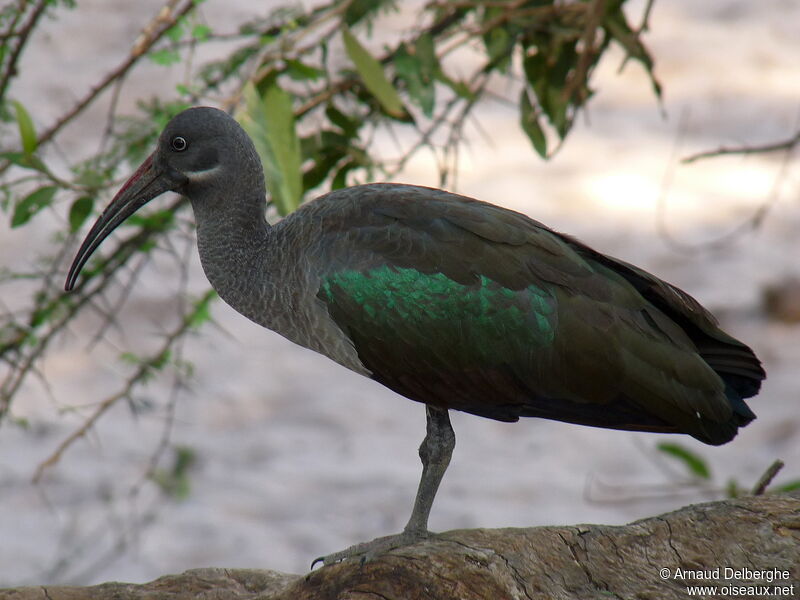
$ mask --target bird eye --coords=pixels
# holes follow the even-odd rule
[[[188,142],[184,138],[180,136],[175,136],[171,141],[171,148],[177,152],[181,152],[185,150],[188,146]]]

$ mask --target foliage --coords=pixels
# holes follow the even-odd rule
[[[151,479],[168,495],[178,500],[185,500],[188,496],[190,492],[190,486],[189,473],[196,460],[195,453],[193,449],[187,446],[176,446],[173,450],[173,461],[170,469],[155,469],[151,475]]]
[[[698,497],[710,499],[737,498],[751,495],[776,494],[790,492],[800,489],[800,479],[790,479],[776,482],[785,464],[780,460],[773,461],[756,481],[744,481],[736,477],[725,479],[716,473],[705,456],[687,444],[669,441],[656,443],[653,450],[647,449],[642,455],[651,461],[655,472],[661,472],[664,481],[656,483],[628,485],[602,481],[599,477],[587,480],[586,497],[591,503],[615,505],[655,502],[662,503],[666,498],[679,502],[695,501]]]
[[[656,445],[658,451],[683,463],[691,477],[706,480],[711,480],[711,471],[705,460],[700,456],[679,443],[662,442]]]
[[[260,95],[252,84],[248,84],[243,91],[245,106],[240,115],[240,122],[252,139],[262,160],[271,201],[282,216],[289,214],[300,204],[302,192],[302,180],[300,147],[296,132],[291,96],[272,81]]]
[[[772,464],[754,486],[747,487],[735,479],[729,479],[722,488],[715,480],[711,468],[704,457],[682,444],[671,442],[661,442],[656,445],[656,450],[663,455],[677,461],[682,465],[689,477],[683,483],[709,491],[715,492],[722,489],[726,497],[734,498],[751,493],[759,495],[764,493],[774,478],[785,464],[779,460]],[[800,480],[792,480],[781,484],[770,487],[769,491],[773,493],[789,492],[800,488]]]

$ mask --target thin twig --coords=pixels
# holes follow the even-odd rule
[[[793,149],[796,145],[800,144],[800,130],[794,136],[784,141],[757,146],[745,146],[730,148],[724,146],[712,151],[706,151],[694,154],[682,159],[680,163],[689,164],[702,159],[726,155],[740,155],[761,154],[789,150]]]
[[[74,442],[87,434],[104,414],[121,399],[130,398],[133,389],[145,379],[152,369],[162,362],[176,340],[183,336],[192,326],[195,314],[185,315],[177,328],[164,337],[164,341],[160,348],[147,359],[142,361],[136,370],[127,380],[123,387],[116,393],[108,397],[99,404],[91,415],[74,432],[64,439],[54,452],[46,459],[39,464],[32,479],[32,483],[38,483],[47,469],[57,464],[64,453]]]
[[[766,470],[759,479],[753,489],[752,494],[756,496],[763,495],[767,488],[776,476],[785,465],[784,461],[777,459]]]
[[[586,83],[590,68],[596,55],[595,43],[597,30],[601,23],[606,10],[606,0],[594,0],[589,11],[581,38],[582,50],[575,69],[567,81],[561,98],[566,102],[570,102],[579,107],[585,102],[587,94]]]
[[[780,189],[787,175],[791,161],[793,145],[783,148],[785,152],[772,187],[764,201],[754,210],[753,214],[730,230],[710,240],[697,243],[686,243],[676,238],[669,230],[666,223],[666,217],[668,197],[676,171],[677,162],[677,155],[688,125],[688,111],[683,111],[680,118],[678,129],[678,133],[672,155],[668,163],[657,204],[656,226],[659,234],[662,238],[674,251],[686,254],[693,254],[700,250],[714,250],[722,248],[746,232],[756,230],[763,223],[771,209],[778,200],[780,193]],[[800,122],[800,113],[797,118]]]
[[[655,0],[647,0],[646,6],[644,10],[641,22],[636,32],[637,37],[643,33],[649,30],[649,20]]]
[[[141,230],[120,243],[103,262],[99,271],[99,283],[88,291],[84,291],[90,281],[94,281],[94,278],[85,278],[80,280],[71,293],[77,300],[73,303],[63,303],[66,309],[59,319],[53,322],[48,331],[38,338],[37,343],[28,354],[21,354],[20,361],[0,385],[0,426],[9,410],[12,399],[33,368],[35,363],[43,354],[54,337],[70,323],[73,317],[85,305],[90,304],[94,297],[102,293],[113,279],[118,268],[144,243],[154,234],[153,230]],[[25,345],[30,333],[35,327],[31,322],[25,326],[20,326],[19,336],[0,347],[2,355],[15,348],[19,351]],[[68,292],[61,292],[58,296],[45,299],[37,305],[37,309],[51,304],[61,304]],[[167,209],[175,211],[186,202],[183,198],[178,198]],[[31,319],[36,312],[35,308],[31,313]]]
[[[0,99],[4,98],[7,87],[11,79],[17,72],[16,65],[21,55],[23,49],[33,29],[49,3],[47,0],[39,0],[34,9],[28,21],[17,33],[18,38],[17,43],[9,56],[8,63],[0,81]],[[20,10],[24,10],[24,4]]]
[[[427,129],[421,133],[420,137],[414,145],[398,160],[393,169],[386,172],[388,177],[392,177],[401,171],[408,162],[421,148],[432,145],[431,141],[434,134],[442,125],[446,123],[451,112],[463,99],[459,96],[455,96],[448,101],[445,107],[439,115]],[[490,76],[485,68],[480,68],[472,77],[467,85],[473,90],[472,98],[469,103],[474,104],[480,96],[482,90],[489,81]]]
[[[458,172],[457,166],[460,147],[464,142],[463,130],[472,111],[479,99],[483,96],[483,92],[490,79],[490,75],[483,69],[477,73],[472,82],[477,82],[474,88],[472,96],[465,101],[450,129],[444,149],[443,163],[440,167],[440,187],[447,187],[448,178],[452,172],[451,186],[456,189]]]
[[[0,36],[0,41],[6,42],[11,39],[19,36],[19,33],[15,31],[18,21],[24,13],[26,6],[28,0],[19,0],[19,8],[15,11],[11,20],[5,33]]]

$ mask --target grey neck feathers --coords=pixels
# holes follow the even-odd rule
[[[303,240],[311,237],[307,229],[290,218],[271,228],[264,220],[264,202],[237,203],[237,210],[214,210],[213,206],[192,198],[197,224],[198,248],[203,268],[211,284],[227,304],[246,317],[300,345],[318,352],[354,371],[369,376],[369,371],[363,366],[351,341],[332,320],[315,295],[319,282],[309,264]]]
[[[280,258],[274,255],[280,253],[274,242],[275,235],[265,219],[265,202],[263,198],[227,198],[223,195],[212,197],[207,193],[199,197],[191,197],[197,225],[198,250],[204,271],[211,284],[220,296],[237,311],[263,326],[271,327],[269,311],[279,309],[274,302],[276,293],[281,285],[279,268]]]

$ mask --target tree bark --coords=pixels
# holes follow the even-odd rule
[[[146,584],[107,583],[90,587],[42,586],[0,590],[0,600],[186,600],[190,599],[219,600],[435,599],[439,600],[536,599],[581,600],[598,598],[671,600],[688,598],[687,585],[718,585],[717,593],[707,591],[699,597],[800,597],[800,492],[788,494],[758,496],[689,506],[671,513],[620,526],[588,525],[511,529],[450,531],[413,546],[394,550],[362,566],[352,561],[317,569],[306,575],[291,575],[268,570],[194,569],[179,575],[168,575]],[[744,592],[722,586],[755,586]]]

